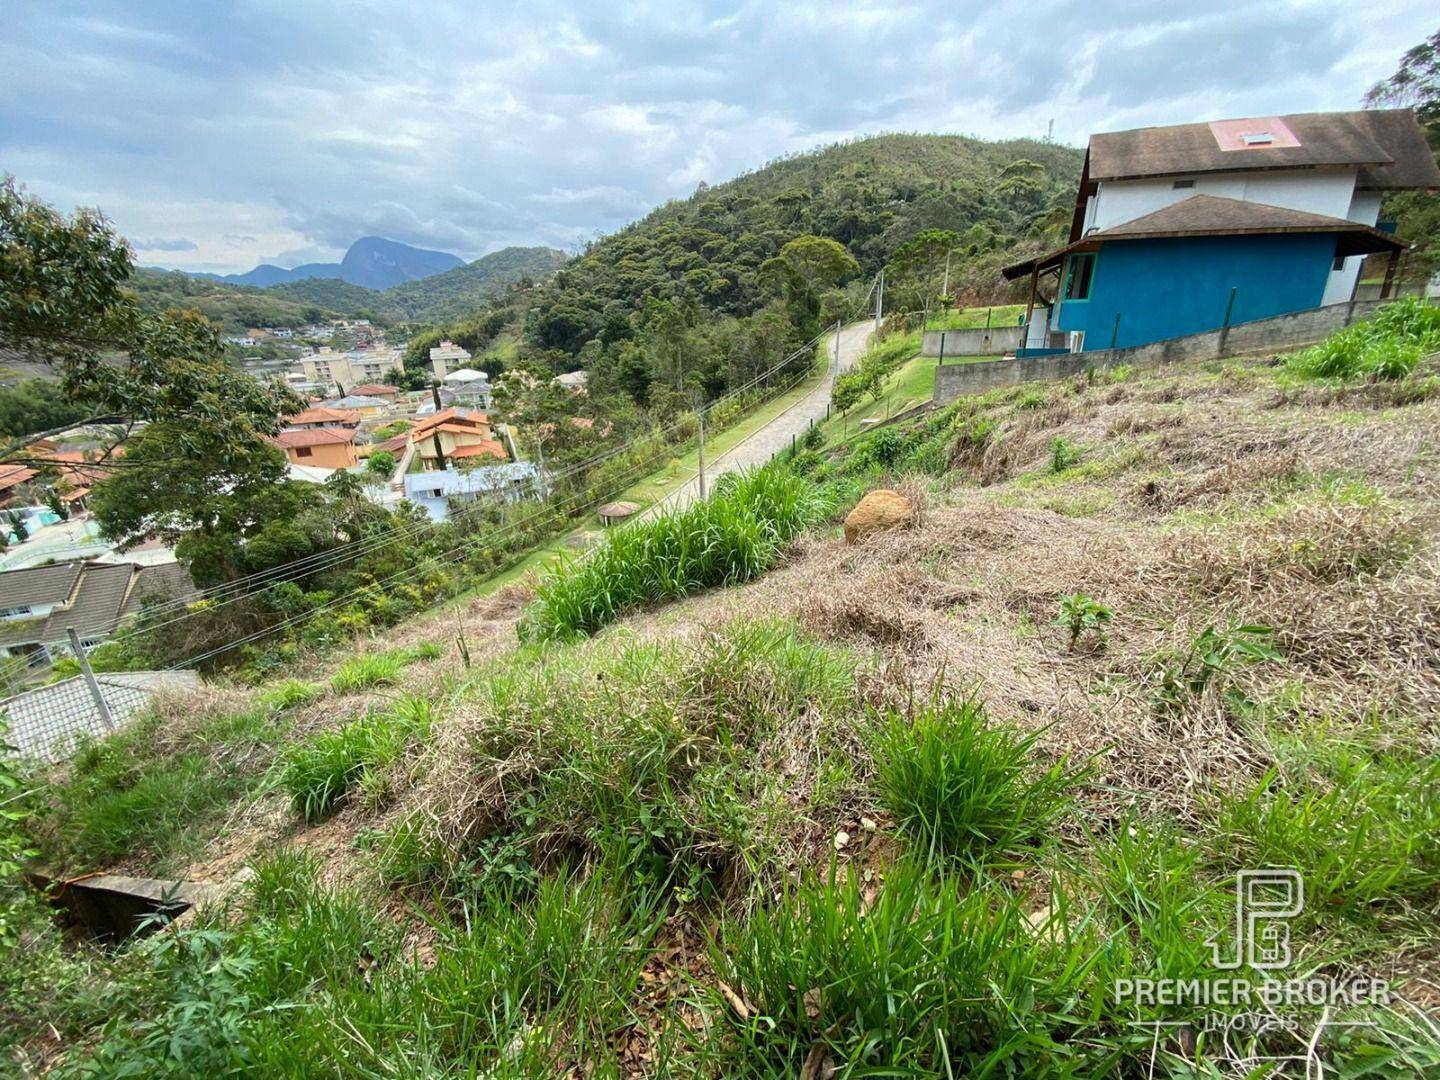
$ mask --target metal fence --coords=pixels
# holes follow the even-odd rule
[[[7,739],[23,757],[57,762],[72,753],[79,735],[102,736],[113,730],[100,711],[94,692],[80,675],[0,700],[0,716],[7,716],[10,727]],[[159,671],[97,674],[94,679],[117,729],[149,705],[156,691],[196,689],[202,682],[194,671]]]

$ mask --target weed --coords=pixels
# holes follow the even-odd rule
[[[1191,642],[1186,652],[1164,667],[1162,671],[1160,692],[1162,703],[1173,710],[1181,707],[1186,699],[1202,694],[1216,678],[1243,664],[1283,660],[1283,655],[1271,645],[1275,631],[1269,626],[1233,624],[1225,630],[1219,630],[1212,624],[1199,633]]]
[[[1323,342],[1292,355],[1286,363],[1290,370],[1314,378],[1353,379],[1363,377],[1384,380],[1402,380],[1415,369],[1424,355],[1440,348],[1440,310],[1419,298],[1411,297],[1384,305],[1372,318],[1338,331]]]
[[[1079,463],[1085,450],[1062,436],[1056,436],[1050,441],[1050,471],[1056,474],[1064,472]]]
[[[1068,791],[1084,774],[1060,762],[1036,774],[1030,757],[1039,733],[1022,736],[1000,727],[988,726],[980,703],[973,698],[955,702],[936,702],[912,717],[894,711],[878,721],[871,733],[880,790],[902,828],[928,852],[973,860],[993,852],[1010,853],[1043,838],[1068,806]]]
[[[1056,933],[1036,936],[1014,902],[986,887],[968,887],[920,862],[907,862],[888,868],[879,888],[867,888],[857,873],[840,881],[809,876],[785,889],[778,902],[761,905],[744,921],[724,923],[711,949],[711,960],[725,987],[715,993],[715,1008],[726,1017],[743,1058],[736,1062],[755,1075],[795,1074],[818,1042],[828,1049],[842,1074],[937,1075],[1064,1075],[1075,1071],[1079,1046],[1068,1041],[1100,1008],[1104,987],[1094,965],[1101,956],[1086,920],[1055,920]]]
[[[1066,628],[1070,635],[1070,649],[1075,649],[1081,635],[1088,631],[1093,632],[1099,641],[1104,642],[1104,628],[1114,617],[1114,611],[1083,593],[1074,593],[1061,596],[1059,613],[1053,624]]]
[[[1290,866],[1303,871],[1309,906],[1324,911],[1340,906],[1354,912],[1367,906],[1404,900],[1429,900],[1440,886],[1440,761],[1397,752],[1375,753],[1345,747],[1331,750],[1318,775],[1288,779],[1273,769],[1242,796],[1217,798],[1214,849],[1238,864]]]
[[[405,665],[402,657],[393,653],[375,653],[350,658],[340,665],[331,678],[331,688],[337,693],[353,693],[377,687],[393,685],[398,679]]]

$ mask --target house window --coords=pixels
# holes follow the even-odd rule
[[[0,609],[0,619],[7,619],[20,618],[30,614],[31,610],[29,605],[17,606]]]
[[[1195,180],[1193,179],[1178,179],[1172,182],[1172,189],[1193,189],[1195,186]]]
[[[1093,254],[1071,255],[1065,295],[1066,300],[1086,301],[1090,295],[1095,258]]]
[[[296,447],[296,453],[297,457],[308,457],[313,456],[313,449],[309,447]]]
[[[1242,141],[1247,146],[1260,146],[1273,144],[1274,140],[1272,133],[1266,131],[1242,135]]]

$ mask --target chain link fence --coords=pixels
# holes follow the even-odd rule
[[[103,736],[111,730],[83,676],[76,676],[0,700],[0,713],[9,723],[8,741],[22,757],[53,762],[72,754],[79,735]],[[96,674],[96,683],[117,729],[149,705],[156,691],[199,689],[202,681],[194,671],[157,671]]]

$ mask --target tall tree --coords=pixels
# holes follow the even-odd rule
[[[81,209],[68,216],[27,194],[9,177],[0,178],[0,344],[48,367],[60,378],[65,396],[88,414],[39,434],[57,434],[82,424],[104,422],[121,425],[125,434],[144,422],[171,425],[177,462],[216,453],[244,455],[278,428],[279,417],[303,404],[287,390],[236,371],[225,363],[217,329],[197,312],[145,313],[127,286],[135,267],[130,249],[98,211]],[[26,448],[33,436],[0,441],[0,463],[35,455]]]
[[[1363,99],[1368,107],[1411,107],[1425,131],[1431,149],[1440,161],[1440,30],[1403,54],[1396,72],[1371,88]],[[1414,245],[1405,260],[1408,270],[1429,274],[1440,267],[1440,197],[1427,192],[1407,191],[1386,196],[1384,214],[1396,222],[1398,235]]]

